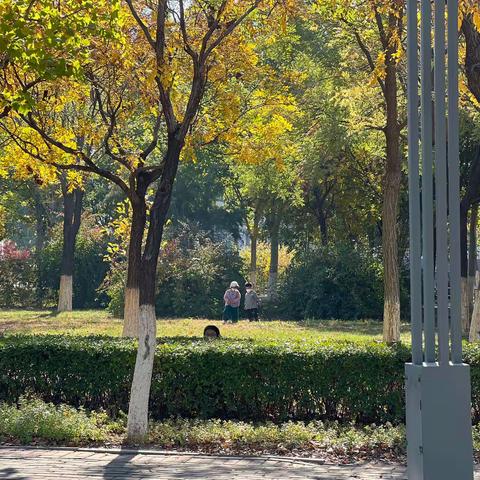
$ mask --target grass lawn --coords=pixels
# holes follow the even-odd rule
[[[297,322],[273,321],[253,323],[243,320],[234,325],[223,325],[221,321],[202,319],[162,319],[157,322],[158,336],[167,337],[198,337],[203,335],[203,330],[206,325],[215,324],[220,328],[222,336],[229,338],[256,339],[289,341],[336,339],[340,340],[361,341],[382,340],[382,322],[365,320],[360,321],[316,320]],[[107,311],[93,310],[86,310],[59,314],[53,311],[21,310],[0,310],[0,334],[31,333],[52,334],[99,335],[120,336],[122,329],[122,321],[112,317]],[[405,323],[402,327],[402,341],[409,341],[409,325]]]

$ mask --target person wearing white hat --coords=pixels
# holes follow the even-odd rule
[[[230,322],[237,323],[239,319],[239,308],[241,300],[241,294],[239,290],[239,284],[235,281],[230,282],[230,288],[225,291],[224,298],[225,305],[223,313],[223,319],[224,323]]]

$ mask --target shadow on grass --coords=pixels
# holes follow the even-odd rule
[[[56,318],[61,312],[56,311],[58,310],[51,310],[49,311],[48,311],[39,315],[38,314],[38,318]]]

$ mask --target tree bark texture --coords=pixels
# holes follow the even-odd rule
[[[276,299],[278,292],[277,288],[278,278],[279,256],[279,243],[280,221],[280,213],[276,213],[271,216],[273,217],[269,223],[270,243],[270,258],[269,277],[267,289],[268,297],[271,299]]]
[[[319,186],[312,187],[313,199],[313,212],[320,228],[321,238],[321,242],[323,246],[327,245],[329,240],[328,233],[328,220],[331,214],[332,205],[328,198],[333,188],[334,184],[332,181],[330,184],[326,185],[324,190],[322,191]]]
[[[66,311],[71,311],[73,307],[73,279],[74,263],[75,247],[77,235],[80,228],[84,194],[83,190],[75,189],[70,192],[64,179],[62,182],[62,191],[64,207],[63,230],[63,243],[61,265],[61,271],[58,306],[57,308],[59,312]]]
[[[473,204],[471,210],[470,219],[468,255],[468,293],[469,311],[473,312],[473,304],[476,274],[477,268],[477,237],[476,233],[478,214],[478,204]]]
[[[395,61],[391,55],[387,55],[385,85],[385,96],[387,119],[385,130],[386,144],[386,162],[383,183],[382,230],[382,238],[384,273],[384,317],[383,340],[388,343],[398,342],[400,338],[400,299],[398,253],[397,228],[398,207],[401,179],[401,162],[399,145],[400,133],[398,122],[398,114],[396,72]]]
[[[469,341],[472,342],[479,340],[480,328],[480,295],[479,274],[477,270],[474,292],[474,302],[472,315],[469,333]]]
[[[146,207],[144,198],[139,195],[137,199],[132,204],[132,222],[130,232],[130,240],[128,250],[128,256],[127,279],[125,290],[123,332],[123,336],[130,337],[139,337],[140,295],[140,274],[141,264],[142,246],[146,223]]]

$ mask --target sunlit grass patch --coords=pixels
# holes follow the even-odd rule
[[[220,328],[222,336],[226,338],[274,340],[285,341],[320,340],[329,340],[368,341],[375,340],[382,341],[382,326],[381,322],[369,320],[350,321],[344,320],[307,320],[299,322],[293,321],[274,321],[250,322],[243,320],[236,324],[225,325],[218,320],[183,318],[185,319],[159,319],[157,325],[158,335],[162,337],[202,337],[205,326],[215,324]],[[120,336],[122,331],[122,320],[113,317],[105,311],[91,310],[58,313],[49,311],[27,310],[0,310],[0,331],[6,334],[21,333],[95,335]],[[409,327],[406,323],[402,328],[402,341],[409,341]]]

